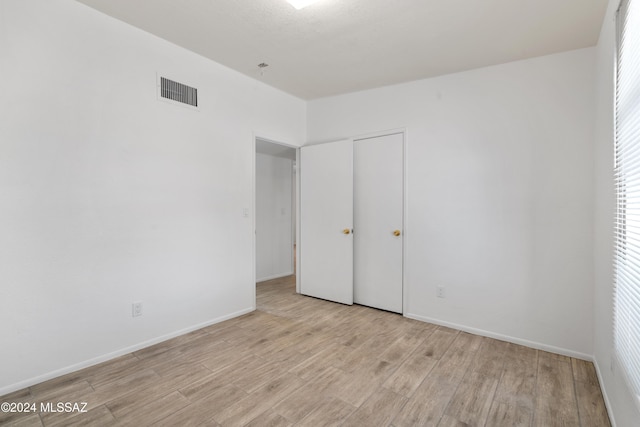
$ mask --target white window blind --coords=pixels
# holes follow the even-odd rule
[[[614,345],[616,357],[638,404],[640,400],[640,9],[640,0],[622,0],[617,19],[618,39],[616,77],[615,116],[615,184],[617,200],[615,225],[614,292]]]

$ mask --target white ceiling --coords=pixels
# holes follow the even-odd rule
[[[324,0],[299,11],[283,0],[77,0],[101,11],[229,67],[303,99],[312,99],[440,75],[596,45],[608,0]],[[264,75],[260,75],[258,63],[269,63]]]

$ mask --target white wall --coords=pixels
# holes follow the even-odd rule
[[[407,128],[408,223],[406,229],[405,315],[429,320],[586,358],[592,354],[593,296],[592,240],[594,67],[595,48],[585,49],[404,84],[312,101],[308,105],[308,142],[315,143],[388,129]],[[436,285],[445,285],[446,299],[436,298]]]
[[[256,280],[261,281],[293,274],[293,219],[292,215],[293,173],[293,160],[257,153],[256,158]]]
[[[253,207],[254,132],[291,144],[304,142],[306,103],[70,0],[1,0],[0,5],[0,295],[0,395],[22,387],[202,325],[252,310],[255,305],[253,267],[253,219],[243,217],[243,209]],[[198,112],[156,100],[156,71],[198,88],[201,106]],[[144,302],[144,316],[132,319],[131,302]]]
[[[613,229],[615,202],[613,179],[614,118],[613,114],[614,96],[615,28],[615,12],[619,4],[619,0],[611,0],[604,21],[597,49],[595,155],[595,195],[594,238],[595,299],[594,355],[597,368],[600,375],[601,386],[609,407],[610,413],[618,426],[634,426],[640,418],[640,414],[617,366],[612,366],[613,356],[613,312],[612,308],[613,298]]]

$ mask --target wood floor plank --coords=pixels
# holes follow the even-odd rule
[[[36,385],[31,388],[31,395],[35,399],[42,401],[51,399],[71,393],[88,393],[94,390],[93,389],[87,380],[77,378],[73,378],[73,380],[57,382],[53,384],[48,384],[48,382]]]
[[[5,421],[0,420],[0,425],[5,425],[13,427],[42,427],[43,425],[40,416],[36,413],[32,413],[30,414],[21,414],[15,417],[9,418]]]
[[[307,383],[313,387],[318,394],[331,394],[340,387],[346,375],[346,372],[332,366],[323,371],[316,377]]]
[[[31,393],[30,388],[24,388],[14,392],[6,394],[2,397],[2,402],[24,402],[32,398],[32,394]],[[76,373],[75,377],[80,379],[80,381],[84,380],[82,374]],[[41,385],[45,385],[49,384],[49,381],[47,382],[39,384]],[[49,387],[53,388],[57,387],[57,383]],[[54,381],[56,380],[49,380]]]
[[[471,425],[466,423],[447,415],[444,415],[441,419],[439,423],[436,425],[439,427],[467,427]],[[470,424],[473,425],[481,425],[479,424]]]
[[[373,393],[391,374],[396,368],[388,362],[372,358],[363,362],[363,365],[353,372],[345,372],[333,391],[334,395],[342,400],[356,407],[358,407],[373,394]]]
[[[0,397],[0,403],[11,405],[5,410],[0,411],[0,425],[15,425],[19,424],[24,425],[41,425],[39,413],[39,402],[31,394],[29,388],[25,388],[9,394]],[[17,405],[21,405],[23,408],[25,404],[28,408],[28,409],[20,411]],[[35,410],[32,408],[35,403]],[[66,384],[65,380],[62,384]]]
[[[202,329],[207,332],[209,336],[209,338],[215,341],[226,341],[234,338],[242,334],[243,329],[233,322],[236,319],[232,319],[226,321],[214,324]]]
[[[109,402],[105,405],[114,416],[120,420],[125,420],[140,416],[140,412],[150,414],[158,409],[163,409],[157,407],[159,402],[164,402],[166,407],[166,402],[172,402],[169,407],[170,411],[176,411],[189,404],[189,401],[181,394],[177,391],[173,391],[167,394],[163,391],[159,393],[151,389],[150,392],[145,394],[135,393],[128,394]],[[142,408],[151,407],[147,411]]]
[[[500,403],[510,404],[514,406],[522,406],[534,410],[536,397],[536,375],[526,376],[522,376],[511,372],[505,371],[499,381],[494,400]]]
[[[42,398],[43,396],[60,394],[62,390],[68,387],[72,388],[78,383],[86,384],[91,382],[89,381],[87,373],[94,368],[87,368],[87,370],[74,372],[30,387],[21,391],[22,395],[26,391],[28,395],[34,398]],[[128,356],[131,360],[136,361],[136,358],[129,355]]]
[[[503,373],[500,379],[494,400],[495,402],[508,404],[511,407],[524,407],[529,409],[533,413],[535,406],[538,357],[537,350],[509,343],[505,352],[505,359]]]
[[[65,383],[53,388],[40,389],[36,391],[32,392],[32,400],[40,402],[58,400],[63,397],[72,398],[82,398],[94,392],[94,388],[90,385],[88,381],[75,381],[71,383]]]
[[[571,358],[567,356],[540,350],[538,351],[540,359],[541,358],[548,358],[565,362],[570,363],[571,363]]]
[[[297,324],[293,326],[294,332],[280,338],[273,343],[271,348],[268,346],[258,354],[271,354],[286,348],[299,353],[307,353],[321,350],[325,348],[327,343],[332,341],[333,336],[315,328],[304,325]]]
[[[204,377],[212,374],[211,371],[199,363],[190,363],[188,362],[180,363],[179,362],[169,366],[157,367],[153,369],[162,379],[162,383],[166,384],[166,387],[176,390],[193,383]]]
[[[294,393],[287,398],[282,400],[273,407],[274,411],[294,423],[298,422],[314,410],[321,404],[323,399],[328,396],[321,390],[325,390],[329,387],[321,388],[316,384],[312,383],[304,385]]]
[[[225,344],[213,349],[201,358],[195,360],[200,360],[203,365],[213,372],[221,371],[233,363],[238,361],[239,357],[238,349],[231,345]]]
[[[508,343],[486,337],[482,339],[481,344],[470,367],[472,371],[481,373],[482,375],[500,379],[505,364],[506,354],[508,347]]]
[[[570,363],[561,358],[545,356],[539,358],[537,380],[535,418],[535,425],[540,427],[555,426],[579,426],[579,418],[575,394],[574,393],[572,369]]]
[[[530,427],[533,420],[533,409],[528,407],[518,406],[513,404],[494,401],[487,420],[486,422],[486,426],[497,427]]]
[[[93,393],[87,389],[81,389],[67,394],[61,394],[54,397],[50,397],[40,400],[39,398],[37,402],[49,402],[55,405],[59,402],[77,403],[81,405],[87,404],[86,409],[90,411],[101,405],[104,401],[96,398],[96,393]],[[74,417],[77,413],[59,412],[44,412],[40,414],[42,420],[45,425],[51,424]]]
[[[342,337],[339,337],[338,342],[343,345],[348,347],[355,348],[360,347],[363,343],[369,339],[369,334],[363,331],[355,331]]]
[[[91,411],[99,407],[112,400],[117,399],[124,395],[135,393],[144,395],[149,388],[153,386],[155,382],[161,379],[156,373],[149,369],[144,369],[139,372],[102,385],[98,389],[91,393],[58,395],[55,401],[62,402],[69,402],[74,403],[87,402],[87,410]],[[40,414],[45,425],[49,425],[66,422],[73,417],[78,421],[84,420],[84,414],[78,414],[70,412],[44,412]]]
[[[437,373],[432,370],[416,390],[404,406],[398,413],[392,422],[395,427],[432,426],[437,426],[449,403],[456,390],[458,384],[453,382],[448,378]]]
[[[178,360],[187,360],[193,363],[204,360],[214,354],[216,354],[225,350],[229,350],[232,346],[224,341],[211,339],[207,334],[188,341],[178,346],[169,348],[165,351],[148,358],[141,359],[140,366],[152,368],[156,365]]]
[[[233,384],[250,393],[251,393],[270,381],[272,378],[284,375],[287,371],[288,365],[280,361],[266,362],[258,368],[250,371],[245,371],[245,374],[236,380]]]
[[[431,335],[438,327],[437,325],[420,321],[414,319],[406,318],[402,318],[407,328],[406,336],[419,336],[425,339]]]
[[[426,339],[424,337],[404,335],[397,339],[385,350],[380,354],[379,358],[390,363],[401,363],[410,355],[414,352],[417,347]]]
[[[222,425],[244,425],[264,412],[270,409],[274,406],[281,400],[302,386],[304,382],[296,376],[292,374],[287,374],[271,381],[256,391],[245,398],[227,407],[218,415],[215,418],[218,423]]]
[[[508,343],[505,352],[505,361],[504,366],[505,372],[509,372],[515,375],[530,376],[536,376],[538,369],[538,350],[511,343]]]
[[[0,397],[0,403],[9,403],[11,404],[16,403],[29,404],[38,403],[32,396],[29,388],[25,388],[9,394]],[[9,423],[13,423],[20,422],[25,419],[30,418],[32,419],[25,422],[30,423],[34,422],[32,415],[34,414],[5,411],[0,411],[0,425],[9,425]],[[54,386],[46,388],[49,390],[56,387]],[[36,415],[39,421],[40,418],[36,412]],[[66,381],[62,382],[66,384]]]
[[[398,334],[402,332],[390,330],[385,333],[377,333],[371,337],[367,340],[359,347],[360,351],[371,354],[383,355],[387,351],[391,348],[398,339]]]
[[[373,359],[373,353],[365,349],[359,347],[352,350],[338,360],[333,362],[332,365],[339,368],[344,371],[348,372],[352,372],[367,363]]]
[[[278,414],[270,410],[268,410],[257,417],[247,424],[246,423],[246,427],[288,427],[293,425],[290,421]]]
[[[444,326],[437,326],[436,329],[437,330],[441,332],[445,332],[452,333],[456,334],[460,332],[459,330],[451,328]]]
[[[399,394],[410,397],[434,367],[438,361],[430,357],[425,356],[420,352],[413,352],[395,372],[387,379],[383,385],[386,388]]]
[[[209,378],[214,378],[219,381],[223,380],[228,383],[232,383],[240,379],[247,374],[247,373],[260,368],[269,363],[268,360],[250,353],[242,353],[236,360],[226,365],[214,370],[212,377],[203,377],[203,381],[205,381]]]
[[[597,374],[593,363],[573,358],[571,360],[574,379],[576,381],[595,385],[599,385]]]
[[[84,402],[88,403],[86,409],[90,411],[100,406],[104,402],[96,398],[96,394],[88,384],[77,383],[73,385],[63,387],[57,392],[52,389],[47,391],[47,393],[36,398],[35,401],[39,403],[51,403],[56,406],[58,402],[65,402],[82,404]],[[72,412],[43,412],[40,414],[43,424],[48,425],[59,423],[74,417],[79,414]]]
[[[340,426],[349,415],[354,412],[356,408],[336,398],[328,398],[321,403],[317,408],[296,424],[296,426],[305,427],[327,427]]]
[[[22,422],[33,423],[36,416],[39,423],[40,417],[37,411],[33,413],[21,412],[0,411],[0,425],[13,425]],[[0,402],[15,403],[30,403],[28,404],[36,403],[37,407],[39,403],[32,400],[17,400],[7,399],[1,398]]]
[[[217,389],[211,390],[197,400],[159,421],[156,425],[164,427],[172,427],[176,426],[187,427],[203,425],[218,425],[214,418],[232,404],[248,396],[244,391],[234,386],[221,384]]]
[[[439,359],[448,349],[453,342],[457,335],[457,332],[443,331],[438,329],[429,335],[416,351],[418,351],[424,356],[435,359]]]
[[[345,427],[363,427],[386,426],[390,423],[401,408],[405,405],[407,398],[384,388],[381,388],[375,393],[361,406],[350,416],[346,419],[343,425]]]
[[[344,363],[345,358],[354,351],[352,348],[336,343],[331,343],[322,350],[312,355],[290,369],[290,372],[294,373],[304,379],[308,380],[314,378],[327,368],[331,366],[339,366]]]
[[[224,391],[228,392],[230,387],[231,387],[236,391],[232,394],[237,398],[243,398],[247,396],[246,392],[238,387],[235,386],[230,386],[234,379],[226,380],[219,375],[213,374],[180,388],[179,391],[192,402],[197,402],[208,397],[213,394],[217,394]]]
[[[77,414],[70,418],[58,421],[60,423],[47,424],[47,426],[81,427],[88,426],[110,426],[117,425],[117,421],[106,406],[102,405],[82,414]]]
[[[493,400],[498,381],[493,375],[486,376],[478,372],[470,371],[463,379],[452,398],[445,413],[451,417],[458,420],[469,424],[484,425],[488,416]]]
[[[581,425],[587,427],[606,427],[610,426],[610,422],[602,395],[599,386],[595,384],[580,382],[575,383],[577,397],[578,409],[580,417]]]
[[[433,369],[436,373],[449,379],[450,382],[457,384],[461,381],[470,365],[474,359],[477,351],[482,341],[482,337],[462,332],[455,336],[455,338],[447,350],[442,356],[439,361]]]
[[[175,391],[164,396],[159,397],[133,405],[122,405],[118,407],[118,411],[115,413],[111,406],[107,405],[117,420],[127,425],[149,425],[164,418],[185,407],[189,404],[188,400],[177,391]]]

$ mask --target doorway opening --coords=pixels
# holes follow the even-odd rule
[[[256,286],[269,282],[294,285],[298,289],[296,277],[297,242],[298,234],[297,229],[299,189],[297,172],[298,156],[298,148],[292,146],[260,137],[255,137],[255,165],[254,170],[255,184],[255,235],[254,239],[255,257],[255,274]]]

